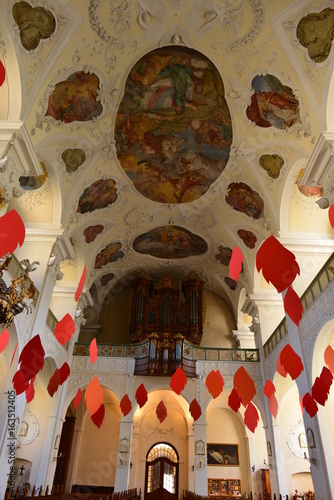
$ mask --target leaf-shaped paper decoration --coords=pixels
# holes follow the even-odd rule
[[[302,414],[303,416],[304,412],[304,407],[301,395],[299,393],[299,402]]]
[[[23,380],[23,378],[21,370],[18,370],[14,375],[12,380],[13,386],[16,392],[16,395],[23,394],[21,393],[25,392],[28,387],[29,383],[28,381]]]
[[[276,367],[277,372],[283,377],[286,378],[287,374],[287,372],[285,368],[282,364],[281,362],[280,355],[279,355],[277,360]]]
[[[29,381],[43,368],[44,364],[44,360],[45,352],[41,343],[39,335],[32,337],[23,349],[19,358],[19,362],[21,363],[20,370],[24,381]]]
[[[187,378],[185,373],[181,367],[178,367],[177,369],[171,378],[170,385],[172,389],[176,394],[180,395],[182,391],[187,383]]]
[[[276,396],[273,394],[272,394],[269,399],[269,410],[273,417],[276,418],[278,411],[278,402]]]
[[[90,356],[91,364],[92,364],[96,361],[98,354],[98,350],[96,340],[96,338],[95,338],[91,341],[90,348]]]
[[[9,341],[9,332],[7,327],[0,335],[0,353],[4,350],[7,345]]]
[[[328,214],[330,223],[333,229],[334,227],[334,202],[329,208]]]
[[[85,283],[86,277],[86,265],[85,265],[79,282],[75,295],[75,301],[77,302],[80,297],[81,294]]]
[[[63,346],[70,340],[75,331],[75,324],[71,316],[70,316],[68,312],[57,324],[54,331],[54,335],[59,343]]]
[[[199,419],[202,413],[201,407],[196,399],[196,398],[190,403],[189,407],[189,411],[192,416],[193,420],[196,421]]]
[[[310,416],[312,418],[314,417],[318,410],[318,407],[316,402],[313,398],[309,392],[307,392],[304,396],[302,400],[303,406],[305,410]]]
[[[61,376],[60,372],[58,368],[56,368],[55,372],[54,372],[49,381],[47,388],[47,391],[52,398],[61,383]]]
[[[234,246],[229,264],[229,277],[234,280],[238,281],[240,273],[242,269],[243,257],[242,251],[236,246]]]
[[[206,386],[210,394],[212,395],[213,399],[217,398],[221,393],[223,389],[223,379],[219,371],[220,376],[217,374],[218,370],[216,371],[213,370],[207,375],[206,380]]]
[[[26,401],[28,405],[33,399],[35,394],[34,384],[35,378],[35,377],[32,379],[31,379],[29,384],[28,387],[25,392],[26,396]]]
[[[5,214],[0,218],[0,258],[1,258],[8,253],[11,254],[15,251],[18,245],[21,247],[24,241],[25,237],[25,227],[21,218],[17,212],[13,209]]]
[[[237,371],[234,376],[233,383],[234,387],[237,391],[243,405],[247,406],[248,404],[256,394],[256,390],[255,385],[253,380],[242,365]]]
[[[284,307],[285,311],[293,322],[298,326],[302,317],[303,313],[303,306],[301,301],[299,297],[295,291],[289,286],[287,291],[284,297]]]
[[[18,340],[17,340],[14,350],[11,361],[10,366],[11,367],[14,360],[15,355],[17,350],[18,344]]]
[[[5,79],[6,71],[5,73],[5,68],[2,62],[0,60],[0,88],[3,84]]]
[[[268,283],[272,283],[279,293],[286,289],[294,280],[297,274],[300,275],[300,269],[298,263],[296,262],[294,254],[285,248],[274,236],[270,236],[261,246],[257,252],[256,261],[256,266],[259,273],[262,268],[263,276]]]
[[[280,353],[279,358],[282,365],[288,374],[291,376],[292,380],[296,379],[304,369],[301,359],[297,353],[293,349],[290,344],[287,344]]]
[[[157,417],[161,424],[166,418],[167,416],[167,410],[165,405],[163,401],[161,400],[159,404],[157,405],[156,412]]]
[[[275,395],[276,390],[274,385],[272,381],[269,379],[268,378],[264,387],[264,393],[269,400],[274,393]]]
[[[334,351],[333,349],[329,344],[324,353],[324,359],[327,366],[332,373],[333,375],[334,373]]]
[[[241,404],[241,400],[236,389],[234,388],[233,388],[228,398],[228,403],[231,409],[235,412],[237,412],[239,409]]]
[[[324,366],[320,375],[320,379],[322,379],[326,384],[329,390],[333,381],[333,375],[330,370],[326,367]]]
[[[258,424],[259,419],[259,415],[257,410],[255,406],[254,406],[252,402],[249,402],[245,411],[244,416],[244,421],[249,430],[254,433],[255,430]]]
[[[141,409],[144,405],[145,405],[148,399],[148,397],[147,392],[143,383],[138,387],[138,388],[135,394],[135,396],[137,403]]]
[[[60,385],[62,385],[66,380],[70,374],[70,368],[67,362],[64,362],[60,369],[59,370],[61,377]]]
[[[102,404],[97,411],[92,416],[91,414],[91,419],[96,426],[100,429],[101,426],[104,420],[105,414],[105,406],[106,405]]]
[[[95,375],[88,385],[85,391],[85,395],[84,400],[85,398],[86,405],[91,415],[97,412],[97,411],[103,403],[103,389],[100,384],[98,377]]]
[[[312,396],[315,401],[321,405],[324,406],[328,398],[329,392],[329,388],[325,381],[324,381],[319,377],[317,377],[314,382],[313,386],[312,387]]]
[[[74,399],[73,405],[75,409],[77,409],[81,400],[82,394],[82,392],[80,388],[79,388],[76,395]]]
[[[131,402],[127,394],[125,394],[121,400],[120,403],[121,410],[124,416],[125,416],[131,411],[132,407],[132,406]]]

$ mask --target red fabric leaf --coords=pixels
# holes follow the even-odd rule
[[[53,396],[58,389],[58,388],[61,383],[61,374],[58,368],[56,368],[55,372],[54,372],[49,381],[47,388],[47,390],[50,396],[53,397]]]
[[[10,365],[10,367],[11,367],[14,360],[15,355],[17,350],[18,344],[18,340],[17,340],[14,350]]]
[[[303,306],[301,301],[299,297],[295,291],[289,286],[287,291],[284,297],[284,307],[285,311],[293,322],[298,326],[302,317],[303,313]]]
[[[67,313],[57,324],[54,331],[54,335],[59,343],[63,346],[68,342],[74,333],[75,331],[75,324],[71,316]]]
[[[13,384],[13,388],[15,389],[16,393],[16,395],[18,395],[24,392],[28,388],[29,382],[24,380],[23,377],[21,370],[18,370],[14,375],[12,380]]]
[[[275,395],[273,394],[272,394],[269,399],[269,410],[273,417],[276,418],[278,411],[278,402]]]
[[[326,349],[324,353],[324,359],[327,366],[332,373],[333,375],[334,373],[334,352],[333,348],[329,345]]]
[[[6,73],[5,68],[2,62],[0,60],[0,88],[3,84],[5,79]]]
[[[25,392],[26,396],[26,401],[28,405],[33,399],[35,394],[34,385],[35,376],[30,382],[28,386],[28,387]]]
[[[320,375],[320,379],[322,379],[326,384],[329,390],[333,381],[333,376],[331,372],[328,368],[324,366]]]
[[[304,396],[302,400],[304,409],[310,416],[312,418],[314,417],[318,410],[318,407],[316,402],[313,398],[309,392],[307,392]]]
[[[321,405],[324,406],[328,398],[329,392],[329,388],[325,381],[324,382],[321,378],[317,377],[314,382],[313,386],[312,387],[312,396],[315,401]]]
[[[138,388],[135,394],[136,399],[137,403],[141,409],[144,405],[145,405],[148,399],[148,397],[147,392],[143,383],[138,387]]]
[[[45,352],[41,343],[39,335],[32,337],[23,349],[19,358],[19,362],[21,363],[20,370],[24,381],[28,381],[34,377],[44,366],[44,360]]]
[[[199,404],[196,399],[193,399],[189,406],[189,411],[192,416],[193,420],[195,421],[199,419],[202,413],[201,408]]]
[[[0,218],[0,258],[1,258],[8,253],[10,254],[14,252],[19,244],[20,248],[24,242],[25,236],[25,227],[21,218],[17,212],[13,209],[1,217]]]
[[[65,361],[59,370],[61,377],[60,385],[62,385],[66,380],[70,374],[70,368],[66,361]]]
[[[269,400],[273,394],[274,395],[276,391],[275,387],[273,383],[270,379],[267,379],[266,383],[264,387],[264,393]]]
[[[213,399],[217,398],[221,393],[223,389],[223,379],[219,371],[217,369],[217,372],[213,370],[207,375],[206,380],[206,386],[210,394],[212,395]],[[216,373],[219,372],[219,375]]]
[[[299,401],[302,413],[303,415],[304,413],[304,407],[302,399],[300,393],[299,395]]]
[[[159,401],[161,402],[157,405],[156,412],[157,417],[161,423],[166,419],[167,415],[167,409],[163,401]]]
[[[125,395],[124,395],[120,402],[121,411],[125,417],[131,410],[132,408],[132,406],[131,402],[127,394]]]
[[[101,426],[104,420],[105,414],[105,406],[106,405],[102,404],[101,405],[97,411],[92,416],[91,414],[91,419],[96,426],[100,429]]]
[[[243,405],[247,406],[248,404],[256,394],[256,390],[255,385],[253,380],[242,365],[237,371],[234,376],[233,382],[234,386],[238,393],[240,399]]]
[[[7,327],[0,335],[0,353],[4,350],[7,345],[9,341],[9,332]]]
[[[297,353],[293,349],[290,344],[287,344],[280,353],[279,358],[282,365],[288,374],[291,376],[292,380],[296,379],[304,369],[301,359]]]
[[[239,409],[241,404],[241,400],[236,389],[234,388],[233,388],[228,398],[228,403],[231,409],[235,412],[237,412]]]
[[[75,295],[75,301],[77,302],[81,294],[85,283],[86,277],[86,265],[85,265],[79,282]]]
[[[256,266],[259,273],[262,268],[263,276],[268,283],[272,283],[279,293],[286,289],[294,280],[297,274],[300,275],[300,269],[298,263],[296,262],[294,254],[285,248],[274,236],[270,236],[261,246],[257,252],[256,261]]]
[[[96,361],[98,354],[98,350],[96,340],[96,338],[95,338],[91,341],[90,348],[90,356],[91,364],[92,364]]]
[[[334,202],[329,208],[328,214],[330,223],[333,229],[334,227]]]
[[[236,246],[234,246],[229,264],[229,277],[234,280],[238,281],[240,273],[242,269],[243,257],[242,251]]]
[[[82,392],[80,388],[79,388],[75,397],[74,400],[73,404],[75,409],[77,409],[81,400],[82,394]]]
[[[103,389],[100,384],[98,377],[95,375],[88,385],[85,391],[85,395],[84,400],[85,398],[86,405],[91,415],[93,415],[100,407],[103,402]]]
[[[184,388],[187,383],[187,377],[185,373],[181,367],[178,367],[177,369],[171,378],[170,385],[170,386],[175,393],[179,395],[181,394],[181,392]]]
[[[244,421],[249,430],[254,433],[255,430],[258,424],[259,419],[259,415],[257,410],[255,406],[254,406],[252,402],[249,402],[245,411],[244,416]]]

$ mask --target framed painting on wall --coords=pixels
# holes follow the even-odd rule
[[[207,443],[207,465],[234,466],[239,466],[239,459],[238,444],[211,444]]]

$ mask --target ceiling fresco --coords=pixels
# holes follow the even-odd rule
[[[80,197],[78,205],[77,212],[83,214],[87,212],[92,212],[98,209],[102,209],[113,203],[117,200],[117,190],[115,186],[115,181],[112,179],[100,179],[95,182],[85,189]]]
[[[83,234],[85,238],[85,242],[88,244],[93,242],[99,234],[103,231],[104,227],[104,226],[100,224],[98,225],[90,226],[86,228],[83,232]]]
[[[85,162],[86,158],[86,152],[79,148],[68,148],[63,152],[61,157],[65,164],[67,174],[68,173],[72,173],[74,172]]]
[[[127,79],[124,94],[116,116],[115,134],[117,154],[119,162],[139,193],[156,202],[172,204],[191,202],[202,196],[225,169],[229,156],[232,139],[232,127],[230,114],[224,95],[224,87],[220,74],[212,63],[204,56],[198,52],[184,47],[165,47],[151,52],[139,60],[132,69]]]
[[[228,204],[234,209],[245,214],[249,217],[256,219],[258,219],[264,216],[264,203],[262,199],[259,194],[246,184],[242,182],[232,183],[228,186],[228,193],[225,199]]]
[[[266,155],[262,155],[259,159],[259,163],[262,168],[267,172],[268,176],[272,178],[273,179],[277,179],[284,164],[284,160],[283,159],[280,155],[274,154],[264,154]]]
[[[257,237],[256,236],[252,231],[248,231],[243,229],[239,229],[237,232],[238,236],[242,239],[243,243],[249,248],[251,249],[255,248],[255,245],[257,241]]]
[[[48,39],[53,33],[55,31],[56,23],[54,16],[50,11],[42,7],[37,7],[33,8],[30,4],[24,1],[20,1],[13,5],[12,12],[14,19],[19,29],[20,37],[22,45],[28,51],[36,49],[39,44],[41,39]]]
[[[316,63],[320,63],[326,60],[329,56],[334,36],[334,9],[330,8],[327,8],[318,13],[310,13],[301,19],[298,24],[296,34],[301,45],[307,48],[309,57]]]
[[[207,244],[203,238],[181,227],[177,226],[168,225],[166,226],[161,226],[139,236],[133,241],[133,247],[136,252],[149,255],[163,259],[175,259],[204,254],[208,248]]]
[[[119,242],[115,242],[117,243],[111,243],[106,246],[101,252],[97,254],[95,261],[95,269],[101,269],[101,268],[109,263],[115,262],[116,260],[121,259],[124,255],[124,254],[120,249],[122,248],[122,244]]]

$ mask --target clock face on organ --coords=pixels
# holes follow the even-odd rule
[[[197,469],[201,470],[205,468],[206,466],[206,458],[203,456],[197,456],[195,459],[195,465]]]

